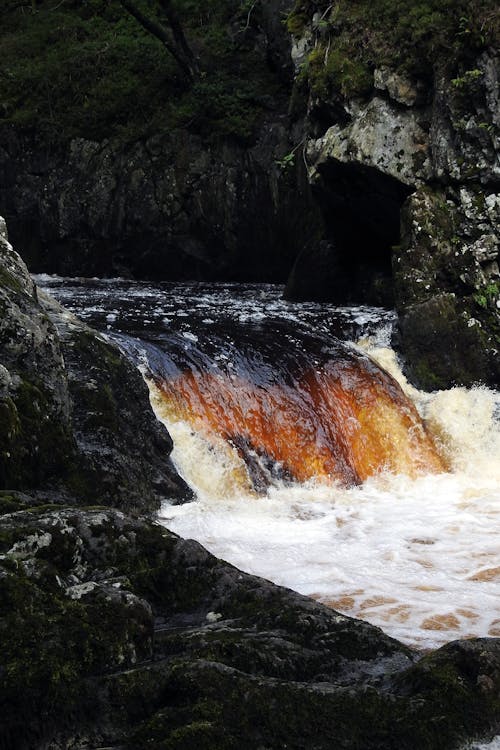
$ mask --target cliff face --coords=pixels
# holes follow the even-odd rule
[[[31,270],[53,272],[63,275],[132,275],[138,278],[176,279],[285,280],[299,248],[310,241],[309,231],[316,211],[311,205],[304,173],[284,173],[276,162],[290,147],[286,123],[278,118],[269,122],[255,145],[246,148],[232,141],[210,146],[197,135],[180,130],[164,133],[130,145],[75,139],[52,148],[11,130],[6,131],[0,155],[1,201],[9,218],[12,235],[20,246]]]
[[[356,9],[338,9],[322,3],[297,2],[289,24],[295,38],[296,85],[307,95],[309,137],[306,151],[311,185],[323,213],[330,241],[323,255],[323,264],[333,270],[327,289],[323,278],[315,288],[308,249],[298,260],[288,286],[289,297],[325,296],[333,289],[348,299],[367,295],[375,298],[381,287],[392,288],[400,322],[400,340],[410,376],[423,387],[433,388],[484,380],[496,385],[500,382],[499,341],[500,276],[499,271],[500,184],[498,12],[483,2],[476,7],[477,19],[460,15],[460,7],[440,8],[430,1],[412,8],[413,49],[402,23],[409,10],[404,2],[397,14],[381,0],[372,5],[363,3],[366,37],[361,40]],[[418,35],[431,11],[435,32]],[[392,23],[391,42],[382,38]]]

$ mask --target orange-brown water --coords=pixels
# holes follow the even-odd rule
[[[156,384],[161,392],[165,414],[172,420],[182,419],[210,439],[219,436],[235,446],[241,456],[251,463],[252,455],[279,465],[283,476],[301,482],[314,478],[323,481],[335,480],[347,485],[357,484],[382,470],[414,476],[424,472],[438,472],[444,470],[443,463],[414,406],[391,377],[363,359],[346,362],[338,361],[314,369],[310,367],[294,375],[293,381],[288,383],[281,377],[267,378],[265,383],[229,373],[188,370],[170,380],[157,380]]]

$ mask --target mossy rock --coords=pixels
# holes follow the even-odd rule
[[[207,750],[269,748],[369,750],[451,750],[466,738],[493,730],[499,720],[500,648],[495,638],[457,643],[416,661],[416,655],[372,626],[340,615],[304,597],[245,574],[212,556],[195,543],[179,539],[165,529],[111,510],[79,510],[68,508],[34,514],[27,512],[2,517],[0,527],[10,551],[0,562],[0,635],[2,639],[0,703],[4,718],[0,739],[5,750],[38,748],[56,741],[68,746],[85,736],[89,744],[179,750],[197,746]],[[205,615],[212,610],[223,616],[218,623],[209,622]]]
[[[479,383],[497,381],[500,374],[490,351],[487,337],[479,322],[471,316],[454,295],[442,294],[420,304],[410,306],[399,316],[399,328],[406,361],[405,370],[414,383],[423,389],[430,390],[446,389],[454,385],[472,386]]]
[[[42,381],[35,377],[30,379],[25,376],[20,381],[12,395],[0,402],[0,412],[3,416],[0,431],[0,486],[7,488],[28,489],[40,486],[49,479],[56,485],[60,483],[74,460],[75,444],[68,424],[64,419],[47,388]]]

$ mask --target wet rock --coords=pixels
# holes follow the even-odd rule
[[[0,240],[0,346],[2,361],[0,376],[0,488],[14,490],[60,491],[64,495],[70,494],[80,501],[92,498],[104,503],[115,503],[127,508],[155,509],[162,498],[177,499],[191,495],[171,466],[168,457],[173,445],[166,431],[157,421],[150,410],[147,388],[140,375],[115,346],[62,309],[50,298],[38,292],[25,266],[3,235]]]
[[[243,573],[213,557],[195,542],[182,540],[161,527],[110,509],[28,509],[0,518],[0,631],[2,638],[0,700],[3,718],[0,741],[4,749],[115,746],[133,747],[290,748],[456,748],[463,740],[495,730],[499,717],[500,656],[498,639],[482,639],[452,644],[423,658],[385,635],[376,627],[341,615],[295,593]]]
[[[485,381],[496,387],[500,382],[500,356],[498,351],[500,339],[500,278],[498,267],[500,213],[498,195],[471,186],[463,189],[431,190],[422,187],[407,200],[402,212],[402,243],[394,250],[393,272],[402,348],[407,362],[407,373],[423,388],[445,388],[457,384],[469,385]]]

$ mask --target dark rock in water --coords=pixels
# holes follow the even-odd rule
[[[181,540],[165,529],[109,509],[51,509],[33,507],[0,518],[0,633],[1,707],[0,746],[5,749],[80,747],[189,748],[369,748],[456,748],[463,740],[499,729],[500,641],[491,638],[451,644],[422,658],[368,624],[341,615],[295,593],[243,573],[213,557],[195,542]]]
[[[472,316],[470,309],[462,306],[453,294],[433,295],[429,300],[407,306],[401,313],[399,319],[400,344],[405,350],[405,370],[420,387],[429,390],[446,389],[453,385],[459,384],[469,386],[487,381],[494,385],[500,384],[500,360],[480,322]]]
[[[4,227],[0,242],[0,340],[1,354],[0,379],[0,485],[2,489],[51,491],[58,490],[81,501],[99,497],[99,502],[144,511],[156,509],[161,498],[179,499],[190,497],[190,492],[168,462],[172,443],[166,431],[153,416],[149,404],[147,387],[136,369],[117,348],[36,289],[22,261],[9,244]]]
[[[432,190],[422,187],[410,197],[403,209],[401,246],[395,249],[393,261],[396,302],[399,315],[400,345],[405,354],[407,374],[421,387],[429,389],[486,382],[495,387],[500,387],[500,274],[498,265],[500,213],[500,196],[469,186],[460,190],[450,189]]]

